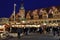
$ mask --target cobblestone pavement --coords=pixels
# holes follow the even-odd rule
[[[1,39],[0,37],[0,40],[58,40],[60,39],[60,36],[56,36],[58,35],[54,36],[51,34],[45,34],[33,33],[28,34],[30,35],[25,35],[23,36],[19,39],[16,37],[9,37],[5,39]]]

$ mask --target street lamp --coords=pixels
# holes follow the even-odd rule
[[[15,22],[15,16],[16,4],[14,4],[14,8],[13,12],[14,18],[14,24]],[[12,27],[10,27],[10,33],[12,31]],[[11,25],[10,23],[9,25]]]

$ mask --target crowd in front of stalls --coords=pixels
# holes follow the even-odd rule
[[[55,26],[57,25],[53,26],[41,25],[16,25],[8,24],[10,25],[5,24],[5,28],[3,29],[6,29],[2,31],[6,32],[7,31],[9,33],[17,33],[18,34],[18,38],[20,38],[20,34],[27,35],[29,35],[31,33],[35,33],[46,34],[44,35],[49,34],[53,34],[53,36],[57,35],[60,36],[60,26],[59,25]],[[18,28],[18,26],[19,26],[19,27]]]
[[[21,27],[23,26],[19,27],[14,26],[16,27],[12,27],[12,25],[9,25],[9,27],[6,26],[6,31],[10,32],[11,33],[17,33],[18,34],[18,38],[20,38],[20,34],[24,33],[22,34],[27,35],[29,35],[29,33],[34,33],[47,34],[47,33],[49,34],[52,33],[55,37],[56,33],[59,37],[60,33],[60,27],[58,26],[52,26],[42,25],[39,27],[28,27],[30,26],[26,27],[27,26]]]

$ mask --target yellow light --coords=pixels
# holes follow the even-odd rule
[[[42,24],[45,25],[46,25],[46,23]]]
[[[22,21],[22,23],[25,23],[25,21]]]

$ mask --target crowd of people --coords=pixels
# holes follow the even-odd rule
[[[17,28],[13,29],[13,27],[11,32],[15,32],[18,34],[18,38],[22,37],[19,35],[23,33],[23,35],[29,35],[29,33],[35,33],[46,34],[50,34],[51,33],[55,36],[56,35],[60,36],[60,27],[58,26],[49,26],[43,25],[45,26],[41,26],[37,28],[35,27],[30,27],[32,28],[28,27],[22,28]],[[13,30],[14,30],[15,31],[13,31]]]
[[[25,27],[21,28],[23,27],[17,28],[13,28],[12,26],[10,30],[10,28],[6,29],[8,30],[7,33],[6,32],[5,30],[5,32],[6,34],[3,35],[8,36],[10,35],[8,33],[17,33],[18,36],[16,36],[20,39],[21,38],[21,34],[23,34],[25,36],[30,34],[31,33],[37,33],[38,35],[38,33],[47,35],[48,34],[53,34],[53,36],[57,36],[55,35],[60,36],[60,27],[58,26],[50,26],[42,25],[44,26],[36,27]]]

